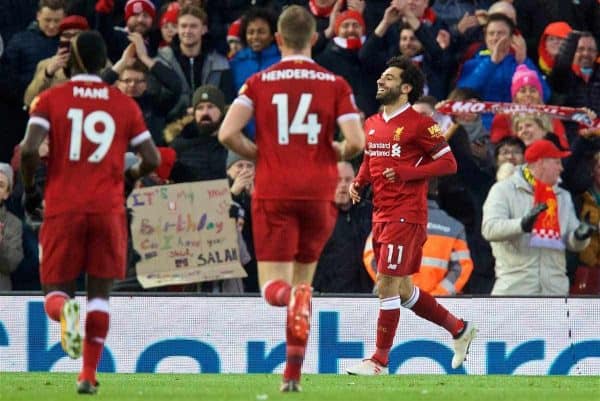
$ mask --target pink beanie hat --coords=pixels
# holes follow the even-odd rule
[[[538,76],[536,72],[528,68],[525,64],[520,64],[517,68],[512,78],[511,92],[511,96],[514,100],[515,95],[522,86],[529,85],[534,86],[539,92],[541,97],[543,97],[543,92],[541,84]]]

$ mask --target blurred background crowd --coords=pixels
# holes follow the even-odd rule
[[[37,231],[40,223],[27,218],[22,210],[18,144],[24,135],[28,109],[41,91],[67,80],[64,69],[69,58],[69,40],[83,30],[98,29],[107,43],[109,60],[101,78],[137,101],[164,161],[156,173],[137,184],[147,186],[228,178],[235,207],[233,211],[247,255],[244,265],[248,278],[163,288],[167,291],[258,293],[250,213],[255,163],[228,152],[215,137],[226,110],[247,78],[281,60],[274,36],[278,14],[291,3],[305,6],[316,18],[319,36],[313,48],[313,58],[324,67],[345,78],[352,87],[360,113],[367,117],[380,110],[375,97],[377,80],[390,56],[405,55],[421,68],[426,78],[425,94],[413,107],[441,123],[459,165],[457,174],[430,182],[428,239],[424,251],[421,271],[412,278],[419,287],[433,294],[555,295],[600,294],[600,236],[596,230],[567,232],[572,218],[597,228],[600,216],[600,133],[548,114],[439,113],[435,107],[445,100],[478,100],[536,105],[549,104],[577,108],[594,120],[600,112],[600,3],[596,0],[306,0],[1,0],[0,5],[0,217],[0,290],[39,290]],[[334,199],[340,212],[335,229],[319,261],[313,288],[320,293],[368,293],[373,291],[374,267],[370,238],[372,206],[367,195],[364,201],[353,206],[347,193],[360,160],[339,163],[339,182]],[[530,246],[530,231],[510,198],[502,199],[491,188],[503,180],[515,181],[530,172],[540,157],[558,158],[562,161],[554,192],[559,203],[560,234],[573,234],[580,244],[553,248]],[[117,284],[117,290],[142,290],[135,277],[136,252],[130,245],[129,278]],[[507,223],[518,221],[518,230],[502,235],[489,224],[505,206]],[[511,292],[494,285],[497,277],[511,281],[532,280],[533,284]],[[526,161],[526,150],[540,140],[552,142],[552,149],[530,151]],[[249,139],[256,135],[252,122],[244,130]],[[36,179],[43,186],[45,173],[42,165]],[[39,148],[42,161],[51,144]]]

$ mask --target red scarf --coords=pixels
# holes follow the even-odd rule
[[[533,186],[534,192],[534,205],[545,203],[548,207],[546,210],[539,214],[535,221],[532,231],[529,246],[536,248],[547,248],[551,249],[564,250],[565,246],[562,240],[559,221],[557,197],[552,186],[546,184],[534,178],[529,169],[526,166],[523,170],[524,178]]]
[[[503,114],[533,114],[538,113],[545,114],[558,119],[576,122],[585,127],[600,127],[600,117],[592,121],[587,114],[578,108],[545,104],[533,105],[501,102],[469,101],[446,101],[436,110],[442,113],[448,114],[461,113],[476,113],[480,114],[484,113]]]
[[[362,46],[365,41],[365,35],[360,38],[353,37],[345,38],[337,37],[337,36],[333,38],[335,44],[340,47],[345,49],[352,50],[359,50]]]
[[[316,0],[309,0],[309,6],[310,10],[314,16],[319,17],[328,17],[331,13],[335,4],[335,3],[332,5],[328,7],[321,7],[316,4]]]

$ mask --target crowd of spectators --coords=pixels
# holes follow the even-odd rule
[[[37,290],[37,231],[39,223],[25,217],[22,207],[17,145],[24,135],[28,109],[39,92],[68,79],[64,71],[69,55],[69,40],[83,30],[97,29],[107,42],[109,60],[101,78],[135,99],[142,109],[147,125],[169,166],[142,185],[229,178],[242,247],[248,251],[244,266],[249,276],[243,282],[195,285],[193,291],[257,292],[256,263],[253,254],[250,209],[254,164],[226,151],[215,137],[228,105],[249,76],[281,60],[275,38],[277,16],[288,4],[304,5],[317,19],[318,37],[312,49],[317,62],[347,80],[354,92],[357,106],[365,117],[377,112],[376,82],[390,56],[405,55],[421,68],[426,78],[425,95],[416,107],[419,112],[432,116],[443,128],[459,165],[457,175],[440,178],[429,211],[436,219],[442,216],[459,236],[439,236],[467,246],[451,252],[445,273],[423,274],[416,282],[439,293],[534,295],[600,294],[600,133],[548,114],[501,114],[462,112],[450,116],[437,113],[435,105],[446,100],[509,102],[525,105],[548,104],[578,108],[593,120],[600,112],[600,3],[596,0],[563,1],[521,0],[271,0],[238,1],[214,0],[10,0],[0,3],[0,235],[0,290]],[[368,194],[360,205],[352,205],[344,194],[360,160],[339,164],[340,182],[335,197],[340,216],[317,269],[314,288],[320,292],[372,292],[372,271],[363,254],[370,228],[370,206]],[[537,228],[522,223],[533,212],[551,214],[535,208],[537,179],[545,177],[539,166],[548,158],[561,158],[560,178],[549,184],[567,221],[558,228],[566,246],[548,247],[533,245]],[[255,138],[253,122],[244,129],[248,138]],[[523,285],[513,292],[508,289],[515,280]],[[40,167],[38,182],[44,182],[44,167]],[[135,257],[130,257],[131,271],[135,271]],[[430,235],[437,225],[430,220]],[[546,274],[525,274],[546,269]]]

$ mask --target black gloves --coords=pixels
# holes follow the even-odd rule
[[[547,204],[541,203],[536,205],[522,218],[520,223],[521,227],[524,232],[529,233],[532,231],[537,216],[548,208]]]
[[[583,220],[582,220],[577,228],[574,232],[574,237],[578,240],[582,241],[590,238],[593,233],[598,232],[598,227],[590,223],[589,217],[589,213],[587,213]]]

